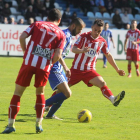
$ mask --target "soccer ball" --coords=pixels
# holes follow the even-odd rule
[[[86,109],[82,109],[77,115],[78,121],[81,122],[90,122],[92,118],[92,115],[90,111]]]

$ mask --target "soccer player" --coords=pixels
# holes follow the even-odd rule
[[[53,66],[50,72],[49,78],[49,82],[52,89],[53,90],[59,89],[52,94],[54,95],[58,93],[62,92],[67,98],[71,96],[71,91],[67,83],[67,76],[68,78],[71,74],[71,73],[64,60],[65,58],[68,54],[70,50],[72,43],[72,36],[75,36],[80,33],[85,26],[85,25],[84,21],[80,18],[77,18],[73,19],[68,28],[62,31],[65,33],[66,37],[66,41],[62,55],[62,56]],[[63,100],[53,105],[45,118],[48,119],[52,119],[50,118],[57,119],[61,120],[61,119],[54,115],[55,111],[60,107],[63,101]],[[44,109],[48,110],[49,108],[49,106],[47,106],[48,100],[46,100],[46,108]],[[64,71],[63,69],[64,67]]]
[[[108,47],[109,50],[110,48],[110,39],[112,41],[114,49],[115,47],[114,40],[113,39],[112,32],[108,29],[109,27],[109,23],[107,22],[106,21],[105,26],[102,32],[101,31],[101,36],[106,40]],[[103,68],[107,68],[107,59],[103,53]]]
[[[137,28],[137,22],[136,20],[132,20],[131,25],[131,29],[127,32],[124,44],[124,50],[126,53],[126,58],[128,61],[128,77],[129,79],[132,75],[131,74],[131,62],[134,62],[136,70],[136,75],[138,76],[140,75],[139,70],[139,63],[138,65],[139,57],[139,45],[138,45],[140,42],[140,32]],[[127,49],[126,47],[127,45]]]
[[[125,72],[124,71],[119,69],[112,56],[108,49],[106,40],[102,37],[100,35],[102,31],[104,26],[104,22],[100,19],[96,19],[93,24],[92,27],[92,31],[85,33],[81,34],[80,36],[75,43],[73,49],[72,47],[72,52],[76,53],[75,54],[74,60],[71,69],[71,75],[68,80],[69,87],[70,86],[72,86],[76,84],[81,81],[82,81],[89,87],[94,86],[92,85],[99,87],[102,93],[105,97],[111,101],[114,106],[118,106],[120,102],[124,97],[125,95],[125,91],[120,92],[117,96],[114,96],[113,94],[106,84],[106,83],[102,77],[96,72],[95,67],[96,61],[98,56],[101,50],[104,53],[108,61],[120,76],[124,76],[125,74]]]
[[[59,60],[61,56],[66,38],[65,35],[60,28],[58,28],[62,16],[60,11],[59,10],[54,8],[55,9],[50,10],[48,17],[49,22],[41,22],[39,21],[32,24],[22,33],[19,40],[20,40],[20,44],[22,49],[24,53],[24,59],[20,70],[16,80],[16,85],[13,97],[12,97],[9,108],[9,121],[8,125],[4,131],[1,133],[10,133],[15,131],[15,125],[14,127],[15,120],[20,108],[20,99],[23,93],[27,86],[29,86],[33,75],[35,75],[35,83],[34,85],[36,89],[36,133],[39,133],[43,131],[42,126],[42,122],[45,105],[44,89],[48,79],[51,66],[53,64]],[[29,42],[26,48],[26,40],[30,35],[31,37]]]

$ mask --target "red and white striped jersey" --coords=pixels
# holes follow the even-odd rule
[[[81,34],[79,38],[77,40],[74,45],[75,46],[81,49],[83,49],[85,47],[90,47],[90,48],[89,52],[77,54],[75,54],[75,57],[73,63],[72,68],[75,69],[83,71],[87,70],[91,70],[95,69],[96,61],[96,60],[98,56],[101,51],[102,50],[105,54],[109,53],[109,50],[108,49],[106,40],[104,38],[100,36],[99,37],[95,39],[91,36],[91,32],[89,32]]]
[[[132,45],[132,41],[138,41],[140,38],[140,32],[137,28],[136,30],[132,31],[134,30],[129,30],[126,35],[127,40],[128,38],[128,43],[127,48],[132,49],[138,49],[139,51],[139,47],[138,44],[134,45],[133,43]]]
[[[65,39],[66,38],[64,33],[63,32],[59,27],[54,24],[50,22],[43,22],[38,21],[30,25],[24,32],[25,32],[30,36],[31,34],[31,37],[26,49],[24,56],[24,64],[26,65],[35,67],[49,72],[52,64],[52,58],[54,54],[54,50],[58,48],[63,49],[64,45]]]

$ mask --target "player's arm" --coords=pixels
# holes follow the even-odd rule
[[[114,40],[111,36],[111,40],[113,44],[114,49],[115,47],[115,45]]]
[[[52,59],[52,62],[53,64],[57,62],[61,57],[63,50],[59,48],[55,49],[54,55]]]
[[[59,60],[60,63],[63,67],[67,77],[70,77],[71,75],[70,69],[68,68],[63,58],[61,56]]]
[[[126,47],[128,39],[129,38],[125,38],[124,45],[124,51],[126,52],[127,51]]]
[[[131,42],[135,45],[140,43],[140,39],[139,41],[133,41]]]
[[[109,53],[105,54],[105,55],[108,61],[117,72],[120,76],[124,76],[125,74],[125,72],[124,71],[119,69],[114,59],[111,54],[112,53]]]
[[[73,46],[72,51],[72,52],[77,54],[81,53],[85,53],[89,51],[89,47],[85,47],[82,49],[78,48],[77,46]]]
[[[23,53],[25,53],[26,47],[26,38],[28,38],[28,34],[25,32],[24,32],[20,35],[19,39],[21,48],[22,48]]]

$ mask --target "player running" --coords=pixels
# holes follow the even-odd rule
[[[20,39],[20,44],[22,49],[24,53],[24,59],[16,81],[16,85],[13,97],[12,97],[9,108],[9,121],[8,125],[4,131],[2,132],[3,134],[8,133],[14,132],[15,130],[15,125],[14,127],[15,120],[20,108],[20,99],[23,93],[27,86],[29,86],[33,75],[35,75],[35,82],[34,86],[36,87],[36,133],[39,133],[43,131],[42,126],[43,115],[45,106],[45,101],[44,92],[45,86],[47,82],[49,76],[49,72],[52,64],[58,61],[61,56],[66,38],[63,32],[58,27],[62,17],[61,12],[57,9],[53,9],[48,13],[48,18],[49,22],[39,22],[39,21],[32,24],[21,34]],[[26,48],[26,39],[30,36],[31,36],[30,40]]]
[[[140,42],[140,32],[137,28],[137,22],[136,20],[132,20],[131,25],[131,29],[127,32],[126,37],[124,44],[124,50],[126,53],[126,58],[128,61],[128,77],[129,79],[132,75],[131,74],[131,62],[133,61],[135,65],[136,71],[136,75],[138,76],[140,75],[139,70],[139,63],[138,65],[139,57],[139,45],[138,45]],[[128,41],[128,46],[127,44]],[[127,49],[126,47],[127,45]]]
[[[59,93],[60,97],[58,97],[58,95],[55,97],[59,98],[61,97],[61,94],[64,94],[66,97],[67,98],[71,96],[71,91],[67,83],[67,76],[68,78],[71,74],[71,73],[64,60],[65,58],[68,54],[70,50],[72,43],[72,36],[75,36],[80,33],[85,26],[85,24],[82,19],[78,18],[75,18],[71,23],[69,27],[62,31],[65,33],[66,37],[66,41],[62,55],[62,56],[53,66],[50,72],[49,78],[49,82],[52,89],[53,90],[59,89],[53,93],[54,98],[55,96],[54,95],[58,93]],[[57,119],[61,120],[61,119],[54,115],[55,111],[59,108],[64,100],[59,99],[61,100],[57,103],[56,103],[53,105],[45,118],[48,119],[52,119],[50,118]],[[50,109],[49,108],[48,103],[51,98],[47,100],[46,101],[46,110]],[[64,71],[63,69],[64,67]]]
[[[76,53],[75,54],[74,60],[71,69],[71,75],[68,81],[69,86],[72,86],[76,84],[81,81],[82,81],[89,87],[94,86],[92,85],[99,87],[102,93],[105,97],[111,101],[114,106],[118,106],[120,102],[124,97],[125,95],[125,91],[120,92],[117,96],[114,96],[113,94],[106,84],[106,83],[102,77],[96,72],[95,67],[96,61],[99,54],[102,51],[105,55],[108,61],[120,76],[124,76],[125,74],[125,72],[124,71],[119,69],[115,62],[115,61],[112,56],[108,49],[106,40],[102,37],[100,35],[103,29],[104,23],[101,19],[96,19],[93,24],[92,27],[92,31],[85,33],[81,34],[80,36],[75,43],[73,49],[72,47],[72,52]],[[63,101],[62,99],[61,104]],[[52,104],[47,104],[50,105]],[[57,110],[56,108],[56,110],[55,113]]]

